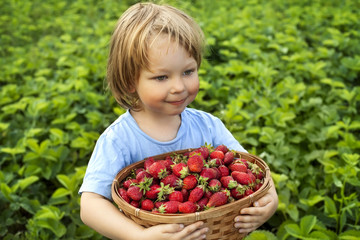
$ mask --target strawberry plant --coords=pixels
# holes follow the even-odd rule
[[[360,93],[359,82],[360,28],[358,19],[360,6],[359,1],[279,1],[244,0],[222,1],[180,1],[168,0],[166,2],[182,9],[194,17],[204,31],[208,47],[205,58],[199,70],[200,92],[191,106],[210,112],[221,118],[231,132],[248,151],[263,158],[270,166],[280,200],[276,214],[260,229],[249,235],[255,239],[293,239],[321,232],[331,239],[344,239],[359,238],[359,185],[360,124],[359,113]],[[79,198],[77,191],[96,140],[103,130],[124,111],[118,107],[104,88],[105,69],[110,35],[119,15],[135,1],[90,1],[45,0],[21,1],[5,0],[0,3],[0,179],[0,239],[101,239],[102,237],[84,225],[79,218]],[[310,232],[302,232],[301,221],[313,223]],[[179,176],[189,175],[188,169],[179,167]],[[243,194],[242,189],[232,188],[235,196]],[[226,169],[218,167],[221,173],[227,176]]]

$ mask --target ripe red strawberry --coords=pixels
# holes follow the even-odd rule
[[[244,163],[240,162],[234,162],[230,164],[228,168],[231,170],[229,171],[236,171],[243,172],[247,172],[247,167]]]
[[[168,198],[170,201],[174,201],[183,202],[183,196],[181,192],[179,191],[175,191],[171,193]]]
[[[256,191],[260,189],[263,184],[264,183],[259,182],[255,185],[254,190],[255,191]]]
[[[156,184],[154,184],[150,186],[150,190],[146,191],[145,196],[146,198],[154,200],[155,199],[157,199],[158,195],[158,194],[160,191],[161,190],[160,185]]]
[[[218,145],[215,149],[215,151],[222,151],[224,154],[229,151],[227,147],[224,145]]]
[[[130,203],[131,199],[130,198],[127,194],[127,193],[126,189],[122,188],[119,188],[118,190],[119,194],[126,202]]]
[[[198,182],[198,181],[195,175],[190,175],[186,176],[183,180],[183,189],[191,190],[191,189],[195,188]]]
[[[188,201],[195,202],[196,202],[202,198],[204,194],[204,186],[198,185],[198,186],[194,188],[194,189],[190,191]]]
[[[135,175],[136,175],[140,172],[146,170],[143,168],[138,168],[137,170],[136,168]]]
[[[161,179],[168,175],[166,167],[161,161],[157,161],[153,163],[147,170],[154,178]]]
[[[222,184],[221,183],[218,179],[212,179],[209,181],[208,188],[211,192],[218,192],[221,188]]]
[[[249,174],[247,173],[237,171],[233,171],[231,174],[232,177],[239,183],[243,185],[248,185],[254,182]]]
[[[170,187],[178,188],[181,188],[183,184],[183,183],[182,179],[178,178],[176,175],[172,174],[169,175],[164,178],[160,180],[165,184],[163,185],[168,185],[169,183]]]
[[[220,170],[216,167],[212,167],[212,169],[214,169],[216,173],[216,177],[214,178],[219,179],[220,179],[221,175],[221,174]]]
[[[139,182],[142,182],[143,181],[145,177],[149,179],[149,178],[153,178],[152,177],[149,173],[144,170],[142,170],[138,172],[136,176],[136,180]]]
[[[160,208],[161,205],[165,203],[165,201],[155,201],[154,206],[155,204],[155,208]]]
[[[205,209],[205,207],[209,200],[209,198],[205,197],[204,197],[197,202],[198,208],[198,210],[201,211]]]
[[[138,201],[142,198],[143,194],[140,188],[140,187],[133,185],[135,186],[130,186],[127,191],[127,195],[133,200]]]
[[[227,166],[223,165],[220,165],[218,168],[218,169],[221,174],[220,173],[220,178],[224,176],[228,176],[230,173],[230,172]]]
[[[188,167],[185,163],[181,162],[179,163],[178,163],[174,165],[173,165],[172,169],[173,173],[174,174],[178,177],[183,178],[181,179],[185,178],[188,174],[189,176],[189,171]]]
[[[171,172],[172,170],[172,165],[174,165],[174,163],[171,159],[167,158],[168,159],[162,160],[160,161],[165,165],[168,172]]]
[[[254,193],[252,189],[247,189],[245,192],[245,196],[248,196]]]
[[[249,168],[249,164],[250,162],[248,160],[244,159],[235,159],[234,161],[238,162],[239,161],[243,162],[247,167],[248,168]]]
[[[228,200],[228,196],[223,192],[215,192],[210,198],[206,206],[209,207],[217,207],[226,204]]]
[[[247,169],[247,172],[250,177],[253,183],[254,182],[255,183],[256,182],[256,178],[252,171],[249,169]]]
[[[179,212],[184,213],[193,213],[197,211],[197,205],[193,202],[189,201],[185,201],[187,202],[180,203],[178,207],[179,211]]]
[[[231,194],[232,197],[236,199],[240,199],[244,197],[246,195],[244,195],[247,188],[244,186],[239,184],[237,187],[230,190]]]
[[[205,144],[205,146],[201,146],[198,150],[200,151],[202,156],[203,156],[204,159],[207,159],[209,156],[209,152],[210,152],[209,148],[212,146]]]
[[[223,152],[219,150],[219,151],[216,150],[210,153],[210,157],[211,159],[215,159],[217,158],[221,160],[225,159],[224,158],[224,154]]]
[[[181,188],[181,192],[183,196],[183,201],[185,201],[183,202],[188,201],[189,194],[188,190],[183,188],[182,190]]]
[[[217,172],[215,169],[211,168],[203,168],[200,173],[200,176],[204,177],[202,178],[207,178],[208,181],[212,179],[215,179],[216,178],[218,173]]]
[[[146,170],[155,162],[154,158],[151,157],[147,158],[144,162],[144,169]]]
[[[138,180],[134,179],[129,179],[125,181],[124,180],[123,187],[126,189],[128,189],[130,186],[131,185],[137,184],[138,182]]]
[[[214,159],[210,159],[208,162],[209,167],[217,167],[221,165],[223,165],[223,160],[222,160],[219,158],[212,158]]]
[[[234,179],[232,176],[225,176],[220,178],[220,182],[221,182],[223,187],[226,188],[230,189],[235,188],[238,184]]]
[[[141,203],[141,209],[149,211],[152,211],[155,206],[153,202],[154,201],[152,201],[149,199],[144,199]]]
[[[164,203],[159,207],[159,211],[162,213],[177,213],[179,209],[179,204],[181,204],[180,202],[174,201],[168,201]]]
[[[234,161],[235,153],[233,151],[229,151],[225,153],[223,161],[224,165],[228,165],[232,163]]]
[[[188,167],[191,172],[195,172],[197,173],[201,172],[202,169],[204,165],[203,157],[200,155],[194,155],[190,157],[187,162]]]
[[[135,208],[139,208],[140,206],[140,202],[138,201],[132,200],[130,203],[130,205],[134,206]]]
[[[205,197],[209,199],[213,193],[214,192],[212,192],[208,190],[206,190],[203,197]]]

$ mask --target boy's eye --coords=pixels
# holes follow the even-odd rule
[[[189,70],[186,70],[184,73],[185,76],[191,75],[194,71],[193,69]]]
[[[155,79],[161,81],[166,79],[167,78],[164,74],[164,76],[159,76],[155,77]]]

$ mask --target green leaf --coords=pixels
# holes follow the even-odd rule
[[[63,188],[59,188],[52,194],[51,198],[55,199],[57,198],[61,198],[63,197],[72,194],[70,193],[72,192],[67,189]]]
[[[302,234],[302,235],[307,236],[311,231],[314,227],[317,221],[316,217],[311,215],[310,215],[303,217],[300,222],[300,226]]]
[[[287,233],[294,237],[298,238],[303,239],[302,232],[297,224],[287,224],[286,226],[285,224],[285,229]]]
[[[250,234],[243,239],[245,240],[276,240],[277,238],[272,232],[268,231],[261,230],[258,230],[254,231]]]
[[[337,210],[335,202],[330,198],[331,197],[325,196],[324,199],[325,204],[325,208],[324,210],[326,214],[327,214],[331,217],[335,218],[336,220]]]
[[[340,233],[339,236],[338,236],[340,240],[356,240],[360,239],[360,230],[347,230],[347,231]]]
[[[60,174],[56,176],[59,182],[67,189],[71,189],[71,181],[69,177],[65,175],[61,174]]]
[[[26,189],[27,187],[35,182],[37,182],[39,179],[39,177],[35,176],[30,176],[24,179],[19,180],[18,182],[19,186],[21,189],[22,190]]]
[[[12,191],[10,187],[6,184],[5,183],[1,183],[1,191],[2,193],[5,197],[7,199],[10,201],[12,201],[12,197],[11,195]]]

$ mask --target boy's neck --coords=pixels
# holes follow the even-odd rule
[[[156,115],[158,116],[149,115],[141,111],[137,112],[130,110],[130,113],[133,117],[137,123],[140,129],[146,134],[157,141],[166,142],[173,140],[176,137],[181,124],[181,115],[167,116],[162,116]]]

